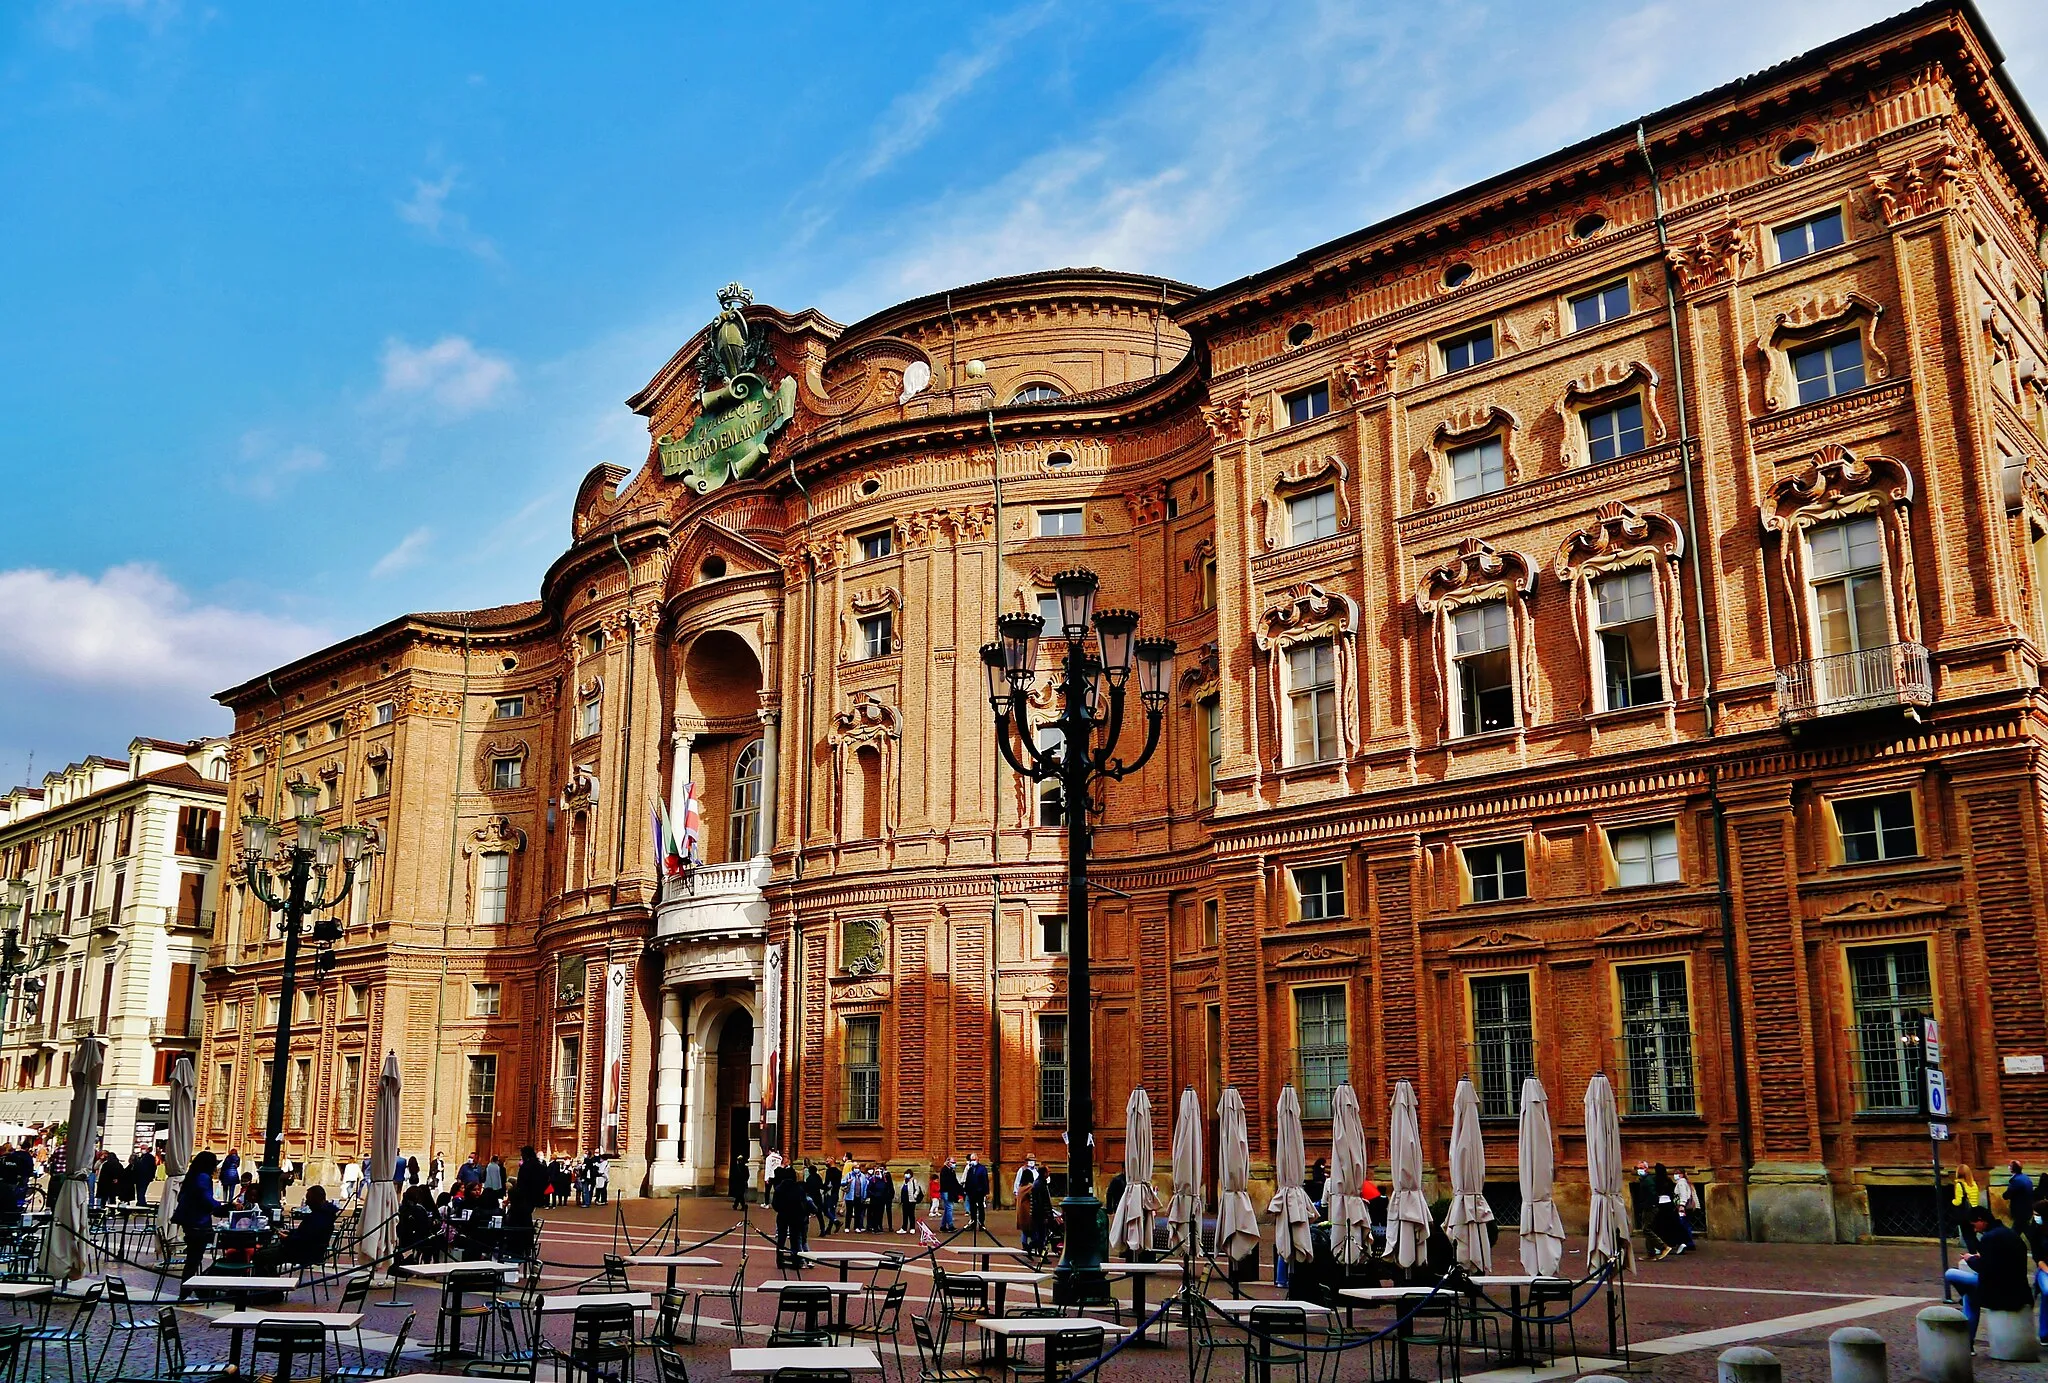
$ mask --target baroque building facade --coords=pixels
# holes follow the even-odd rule
[[[105,1147],[123,1158],[168,1134],[169,1075],[179,1058],[199,1055],[201,978],[213,924],[228,773],[226,738],[175,742],[139,737],[130,743],[126,761],[95,755],[0,795],[0,910],[10,883],[26,906],[0,918],[21,953],[0,1000],[0,1122],[37,1126],[65,1122],[71,1106],[70,1065],[79,1037],[104,1040],[99,1120]]]
[[[1822,1240],[1931,1227],[1920,1020],[1944,1020],[1954,1158],[2048,1156],[2042,661],[2048,642],[2048,379],[2040,244],[2048,190],[2041,138],[1972,10],[1935,3],[1206,293],[1158,277],[1070,269],[982,283],[896,305],[851,326],[756,305],[740,288],[629,404],[649,425],[647,464],[593,470],[535,602],[406,618],[229,690],[236,813],[318,780],[330,816],[376,825],[387,849],[344,917],[332,978],[307,981],[295,1004],[287,1142],[319,1168],[361,1154],[380,1053],[401,1054],[408,1150],[616,1149],[614,1183],[659,1192],[723,1188],[735,1155],[1060,1162],[1065,1090],[1061,808],[999,763],[978,658],[998,612],[1041,609],[1055,572],[1080,564],[1182,650],[1161,753],[1097,802],[1092,915],[1100,1166],[1119,1157],[1124,1093],[1236,1086],[1256,1113],[1294,1081],[1317,1146],[1337,1081],[1357,1087],[1378,1160],[1392,1082],[1415,1081],[1431,1163],[1441,1165],[1458,1076],[1478,1083],[1502,1218],[1512,1218],[1516,1099],[1530,1074],[1567,1110],[1596,1070],[1618,1078],[1627,1154],[1693,1169],[1717,1234]],[[203,1135],[248,1146],[259,1132],[279,943],[231,883],[209,961]],[[666,872],[652,821],[701,811],[700,865]],[[1561,1117],[1561,1204],[1584,1205],[1577,1120]],[[1253,1117],[1253,1162],[1270,1165],[1269,1121]]]

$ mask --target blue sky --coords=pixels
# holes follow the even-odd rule
[[[737,277],[765,301],[853,320],[903,297],[1006,272],[1092,263],[1213,284],[1846,32],[1897,8],[1843,2],[1358,4],[1040,0],[1022,4],[257,4],[226,0],[18,0],[0,8],[0,417],[0,787],[145,734],[180,737],[226,728],[210,692],[397,613],[523,600],[565,544],[574,485],[599,460],[638,465],[645,433],[621,404],[711,314],[716,287]],[[1988,0],[1983,7],[2023,90],[2048,111],[2048,5]]]

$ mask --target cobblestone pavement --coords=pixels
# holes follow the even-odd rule
[[[1915,1376],[1914,1313],[1940,1297],[1935,1248],[1929,1244],[1842,1246],[1739,1244],[1703,1241],[1699,1252],[1641,1267],[1628,1280],[1625,1309],[1640,1363],[1634,1377],[1687,1383],[1714,1378],[1717,1354],[1733,1344],[1755,1343],[1778,1354],[1788,1383],[1827,1378],[1827,1335],[1845,1323],[1871,1327],[1887,1339],[1893,1378]],[[603,1256],[629,1239],[637,1246],[674,1212],[686,1245],[725,1232],[704,1251],[726,1265],[720,1269],[683,1269],[684,1280],[722,1280],[740,1265],[739,1215],[723,1200],[685,1199],[678,1202],[629,1201],[615,1207],[560,1208],[544,1213],[544,1285],[568,1292],[595,1272]],[[418,1313],[405,1368],[420,1372],[442,1367],[427,1360],[440,1293],[431,1285],[402,1284],[375,1291],[364,1327],[370,1353],[380,1359],[404,1314]],[[1582,1367],[1499,1368],[1475,1352],[1464,1357],[1467,1383],[1545,1383],[1587,1372],[1612,1372],[1604,1299],[1597,1294],[1574,1319]],[[1171,1349],[1125,1348],[1102,1369],[1115,1383],[1164,1383],[1188,1375],[1184,1335],[1176,1329]],[[182,1337],[193,1361],[225,1358],[227,1332],[210,1324],[226,1307],[194,1304],[177,1308]],[[706,1322],[698,1345],[681,1347],[695,1383],[729,1377],[730,1326]],[[777,1276],[772,1249],[758,1234],[772,1231],[772,1221],[756,1207],[744,1265],[749,1286]],[[915,1238],[892,1233],[813,1236],[810,1248],[914,1251]],[[1994,1364],[1979,1345],[1976,1376],[1988,1383],[2048,1379],[2048,1364]],[[774,1296],[749,1290],[746,1297],[748,1344],[760,1344],[774,1312]],[[154,1311],[155,1273],[132,1265],[121,1270],[145,1312]],[[1212,1379],[1232,1383],[1243,1374],[1226,1325]],[[139,1333],[123,1373],[145,1377],[155,1371],[153,1342]],[[927,1262],[906,1272],[910,1290],[906,1314],[922,1310],[931,1280]],[[64,1371],[59,1354],[30,1359],[22,1379],[55,1378]],[[1365,1354],[1342,1355],[1338,1378],[1365,1383]],[[1495,1250],[1500,1272],[1520,1271],[1512,1233]],[[659,1292],[663,1274],[658,1268],[634,1271],[634,1285]],[[1433,1350],[1416,1349],[1413,1362],[1417,1375],[1434,1376]],[[569,1318],[550,1317],[549,1336],[565,1345]],[[917,1362],[905,1323],[902,1360],[913,1377]],[[992,1218],[999,1241],[1016,1241],[1006,1215]],[[1583,1272],[1582,1249],[1567,1253],[1565,1273]],[[95,1360],[107,1333],[104,1313],[93,1329]],[[8,1304],[0,1310],[33,1317],[33,1309]],[[653,1379],[652,1360],[641,1360],[639,1377]],[[830,1279],[837,1270],[819,1267],[805,1276]],[[302,1289],[291,1304],[319,1305]],[[60,1299],[51,1316],[61,1320],[69,1306]],[[344,1363],[357,1363],[351,1336]]]

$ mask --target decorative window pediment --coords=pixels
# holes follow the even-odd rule
[[[1808,298],[1770,317],[1754,345],[1765,366],[1764,403],[1772,412],[1797,404],[1798,390],[1789,356],[1789,348],[1848,327],[1858,327],[1867,361],[1864,367],[1867,383],[1889,378],[1888,357],[1879,345],[1877,328],[1884,309],[1882,304],[1857,290],[1839,294],[1823,294]]]
[[[1501,405],[1463,407],[1439,423],[1430,436],[1427,473],[1420,508],[1434,507],[1448,501],[1454,492],[1450,454],[1453,450],[1479,442],[1493,435],[1499,436],[1505,487],[1517,484],[1520,478],[1514,452],[1517,436],[1522,430],[1521,422],[1513,411]]]
[[[1587,408],[1618,401],[1633,392],[1641,392],[1645,420],[1652,427],[1651,445],[1661,445],[1669,434],[1657,402],[1660,377],[1644,360],[1602,362],[1568,383],[1555,409],[1563,423],[1562,463],[1568,468],[1589,465],[1589,452],[1583,415]]]
[[[1679,565],[1685,551],[1684,533],[1677,523],[1659,512],[1641,513],[1625,503],[1613,500],[1600,506],[1587,526],[1569,536],[1560,547],[1554,570],[1558,581],[1570,591],[1574,630],[1589,666],[1599,615],[1594,586],[1601,578],[1637,569],[1649,570],[1655,593],[1658,643],[1671,700],[1690,694]]]
[[[1274,727],[1283,745],[1287,740],[1288,714],[1287,651],[1305,644],[1328,642],[1335,656],[1335,690],[1340,713],[1337,717],[1337,758],[1347,757],[1358,748],[1357,729],[1359,719],[1356,656],[1356,636],[1359,623],[1359,605],[1353,598],[1310,581],[1288,587],[1266,606],[1254,642],[1267,661],[1267,686]]]
[[[1842,446],[1831,444],[1817,452],[1806,472],[1775,483],[1761,517],[1765,534],[1778,536],[1780,570],[1791,609],[1807,612],[1800,628],[1804,659],[1824,656],[1807,597],[1811,559],[1806,534],[1815,527],[1864,516],[1876,518],[1882,534],[1889,618],[1896,641],[1918,644],[1921,639],[1909,513],[1916,492],[1912,475],[1904,463],[1881,454],[1859,459]]]
[[[1450,672],[1454,661],[1453,616],[1466,607],[1494,601],[1504,602],[1509,613],[1510,664],[1514,670],[1514,695],[1522,727],[1534,723],[1536,676],[1534,640],[1529,625],[1529,603],[1533,595],[1537,566],[1526,554],[1510,550],[1498,550],[1477,537],[1464,539],[1454,557],[1429,572],[1417,589],[1416,609],[1430,624],[1436,654],[1431,659],[1440,703],[1448,712],[1452,705]]]
[[[1333,454],[1320,457],[1302,457],[1284,466],[1276,475],[1271,486],[1271,496],[1266,504],[1265,547],[1270,550],[1289,545],[1292,540],[1287,528],[1287,501],[1290,497],[1327,486],[1334,492],[1339,529],[1348,529],[1353,525],[1347,492],[1349,472],[1344,462]]]
[[[524,852],[527,840],[525,832],[513,825],[507,816],[493,815],[485,819],[482,825],[471,832],[463,850],[464,855]]]
[[[523,763],[530,756],[530,746],[524,738],[505,740],[486,740],[479,745],[475,755],[474,766],[479,786],[489,790],[493,785],[493,765],[496,760],[515,759]]]
[[[900,712],[870,692],[854,693],[847,708],[834,714],[827,742],[832,764],[835,815],[839,839],[886,839],[892,835],[896,819],[897,748],[900,738]]]

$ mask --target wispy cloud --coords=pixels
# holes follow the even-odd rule
[[[42,15],[42,29],[50,41],[62,47],[78,47],[90,42],[100,21],[111,19],[125,19],[138,23],[151,35],[160,34],[182,11],[180,0],[55,0],[45,6]]]
[[[414,178],[412,196],[393,204],[400,221],[416,228],[428,242],[459,249],[493,265],[503,261],[493,241],[473,230],[466,214],[449,206],[449,199],[459,186],[460,168],[450,167],[437,179]]]
[[[326,469],[328,455],[319,448],[269,428],[256,428],[244,432],[238,441],[236,462],[228,473],[227,482],[230,488],[260,500],[274,499],[300,477]]]
[[[383,579],[417,565],[421,560],[433,537],[432,528],[422,525],[408,533],[393,547],[379,558],[369,571],[372,579]]]
[[[895,97],[879,121],[854,171],[858,181],[875,177],[926,142],[940,125],[948,107],[975,88],[1007,55],[1012,48],[1046,20],[1054,8],[1050,0],[1042,1],[981,25],[985,38],[977,46],[945,56],[922,84]]]
[[[387,339],[382,356],[382,399],[387,402],[424,402],[448,420],[466,417],[499,403],[514,380],[515,370],[507,358],[480,350],[466,337],[450,335],[419,348],[397,338]]]

